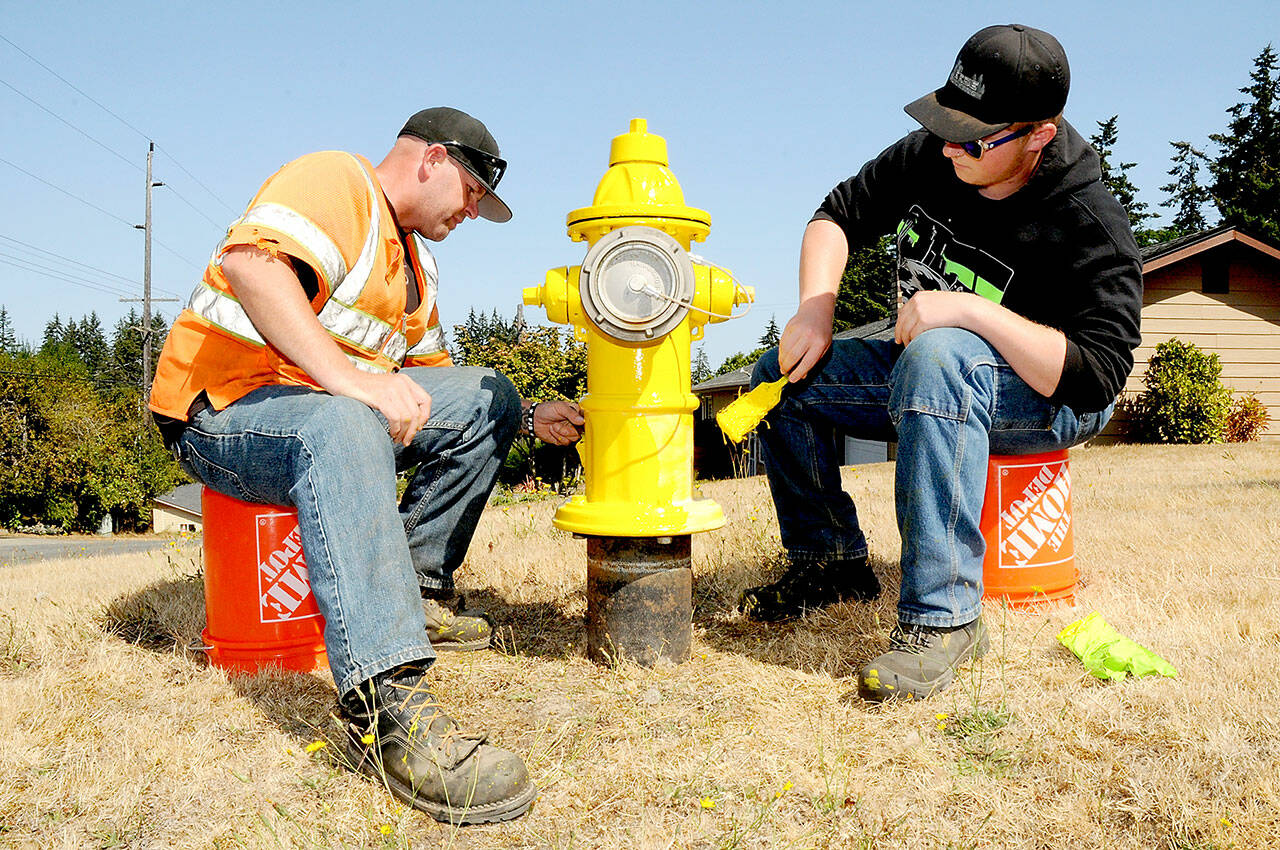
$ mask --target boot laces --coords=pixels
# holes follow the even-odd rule
[[[892,631],[890,637],[891,650],[907,652],[913,654],[920,654],[930,649],[939,635],[936,630],[919,624],[898,624]]]

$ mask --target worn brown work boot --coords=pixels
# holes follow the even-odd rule
[[[488,614],[480,609],[467,609],[465,597],[455,589],[441,590],[422,588],[423,605],[428,639],[436,651],[474,651],[487,649],[490,645],[493,628],[492,621]]]
[[[406,664],[368,680],[339,701],[346,722],[347,752],[356,768],[387,788],[394,797],[442,822],[464,825],[511,820],[527,812],[538,793],[518,755],[487,744],[484,735],[461,734],[455,721],[444,713],[427,686],[423,664]]]

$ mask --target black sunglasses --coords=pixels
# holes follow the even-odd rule
[[[465,144],[455,141],[444,141],[438,143],[455,152],[462,155],[465,164],[472,173],[483,182],[489,191],[495,190],[507,167],[507,162],[501,158]]]
[[[991,142],[980,140],[953,143],[962,149],[966,154],[975,159],[980,159],[985,152],[1011,141],[1031,133],[1036,125],[1029,125],[1007,136]]]

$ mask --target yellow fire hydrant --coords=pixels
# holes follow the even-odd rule
[[[672,629],[690,632],[689,534],[721,527],[725,516],[716,502],[693,497],[693,414],[699,403],[691,391],[691,342],[702,338],[705,325],[730,319],[735,306],[752,302],[752,290],[738,285],[729,272],[690,255],[691,242],[704,240],[710,231],[709,213],[686,205],[680,185],[669,168],[666,139],[648,132],[645,120],[633,119],[629,131],[612,139],[609,168],[598,184],[592,205],[567,214],[569,238],[589,243],[582,265],[549,270],[543,286],[524,289],[524,304],[544,307],[551,321],[572,325],[576,339],[587,343],[587,394],[581,401],[587,429],[578,449],[584,465],[585,492],[568,500],[554,515],[555,526],[588,537],[588,651],[600,661],[624,656],[650,664],[659,656],[683,661],[691,638],[677,639]],[[640,608],[611,615],[625,588]],[[633,630],[632,619],[672,622]],[[669,617],[657,610],[679,602],[685,599]],[[662,582],[653,576],[677,571]]]

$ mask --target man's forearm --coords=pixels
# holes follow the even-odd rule
[[[1064,369],[1066,353],[1066,339],[1061,331],[1036,323],[974,294],[979,303],[974,311],[967,328],[990,342],[1021,378],[1031,387],[1042,395],[1049,397],[1056,391]]]
[[[829,296],[832,304],[839,287],[840,280],[848,260],[849,246],[843,231],[835,223],[825,219],[818,219],[808,223],[802,241],[799,272],[799,294],[801,305],[811,299]]]
[[[332,338],[319,323],[292,268],[263,250],[237,247],[223,258],[222,268],[233,291],[261,336],[325,389],[337,395],[354,395],[351,383],[355,369]]]

